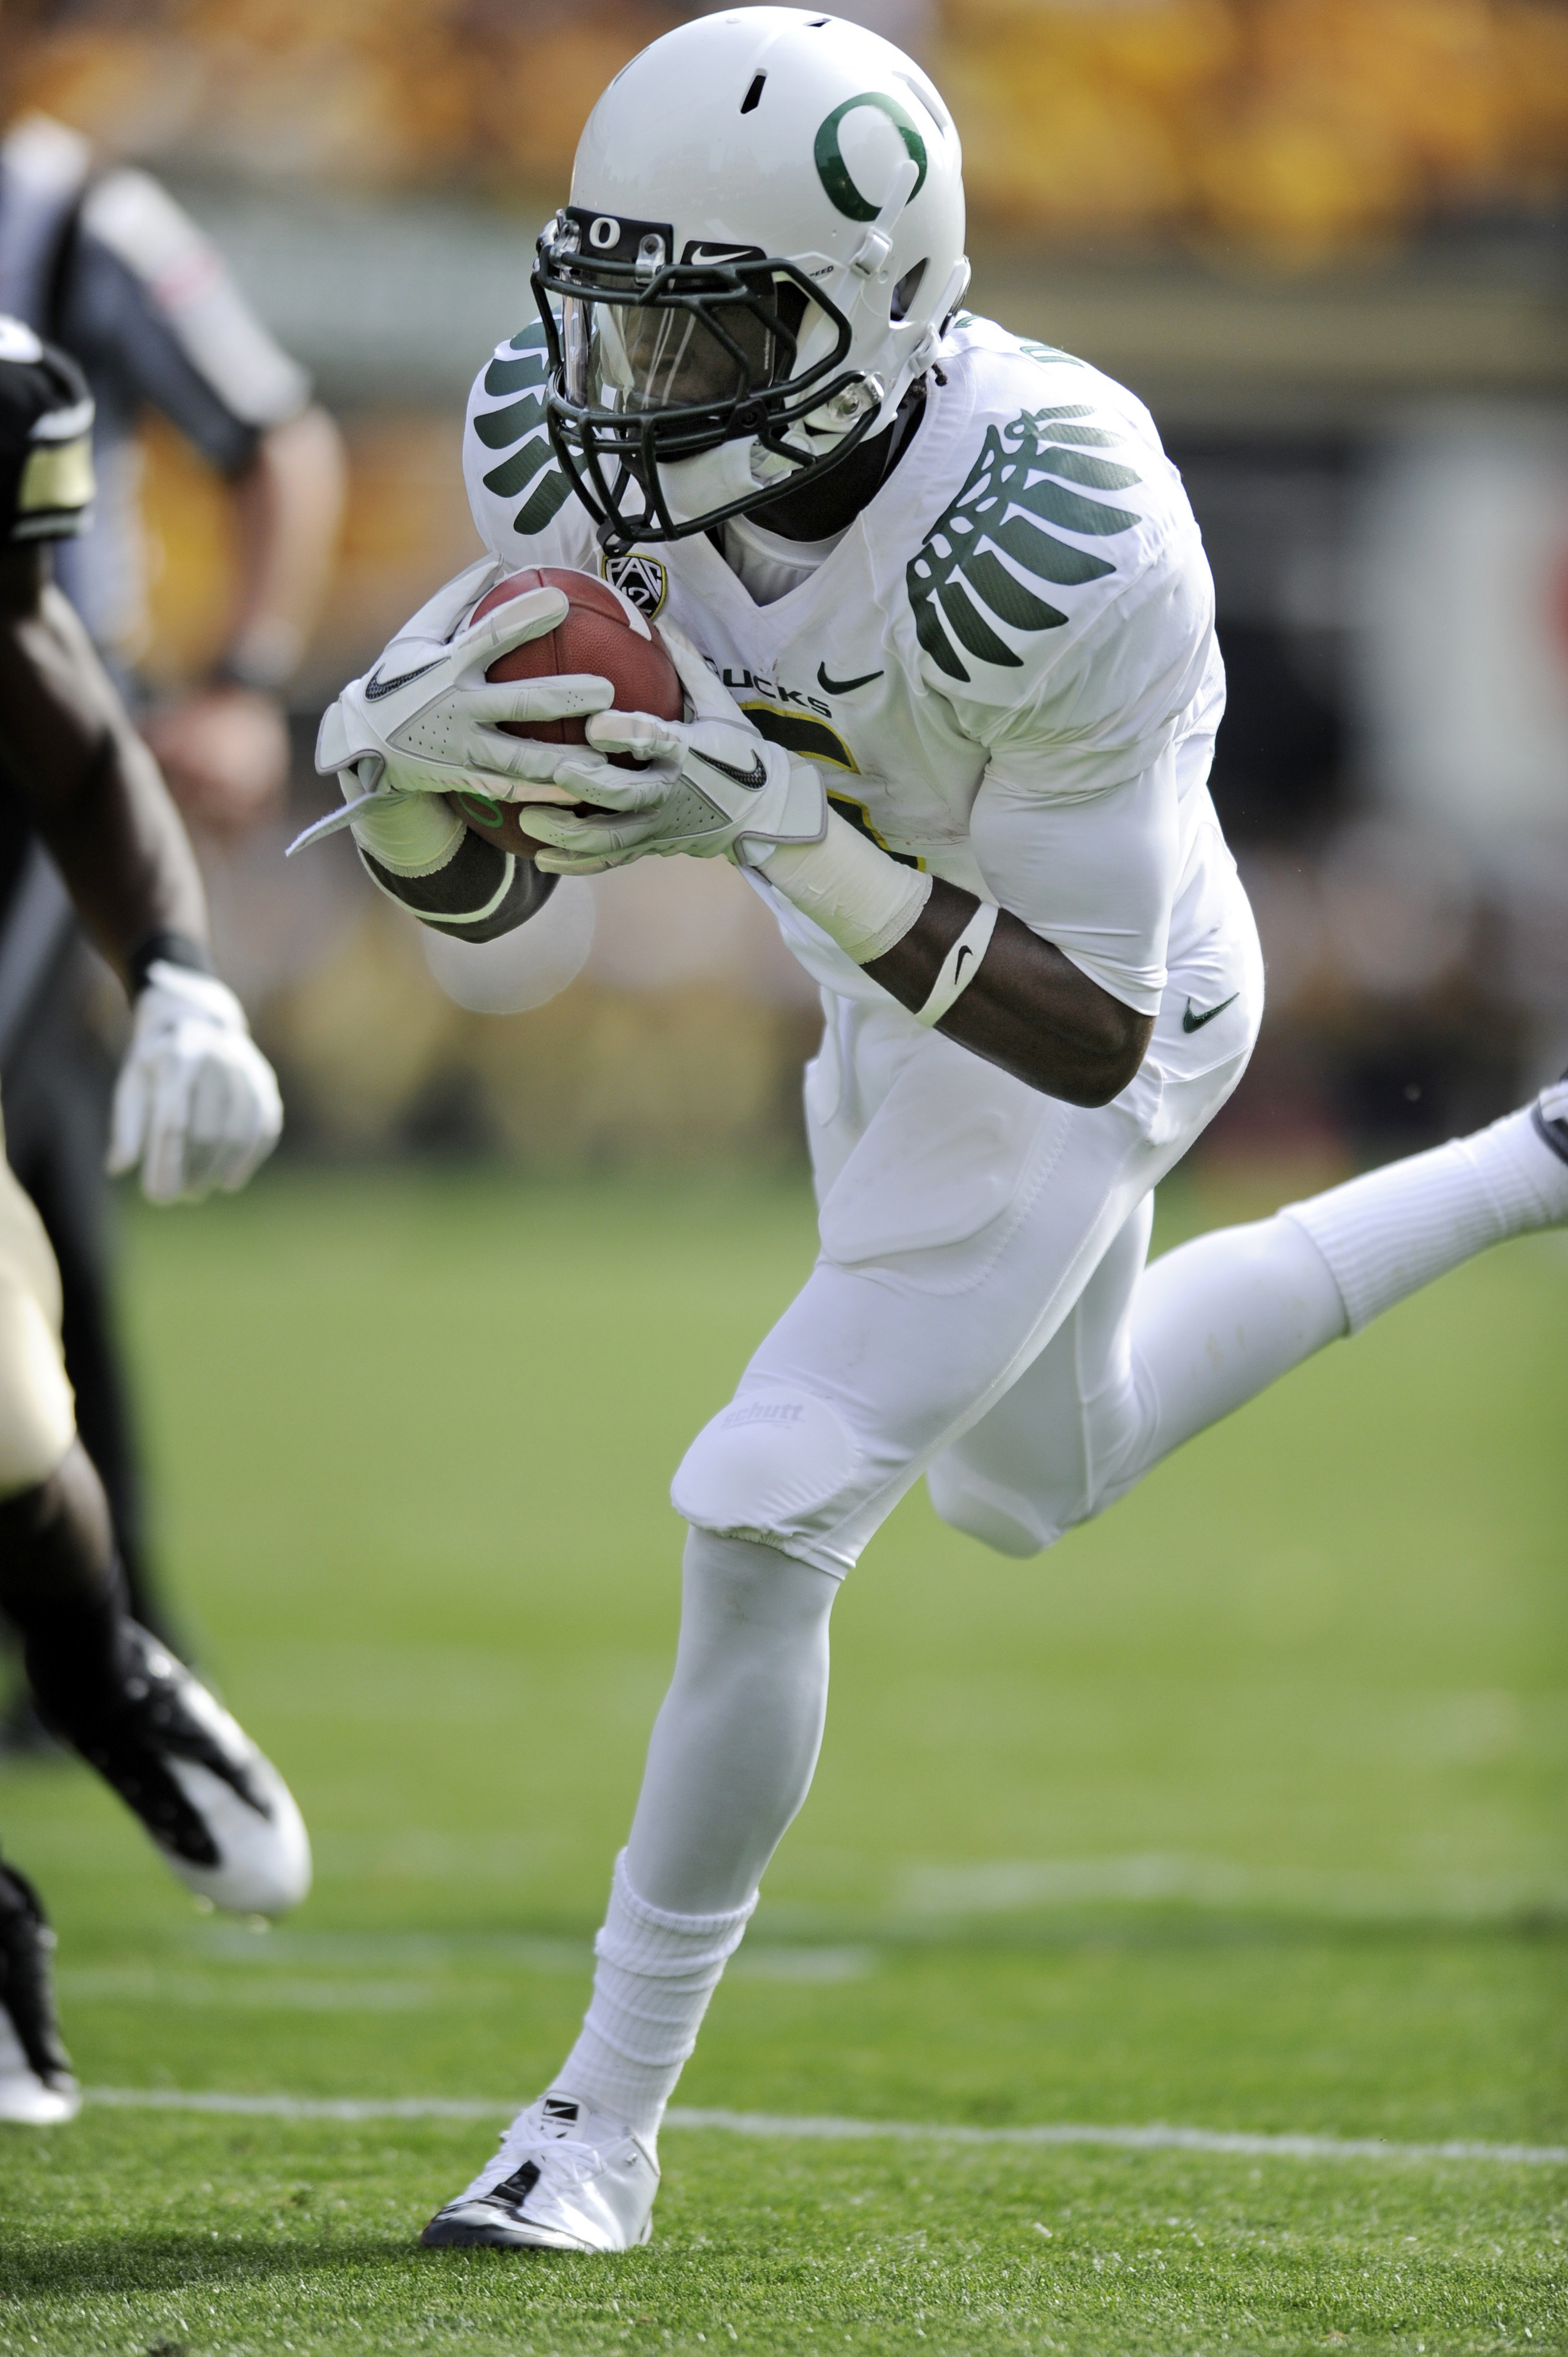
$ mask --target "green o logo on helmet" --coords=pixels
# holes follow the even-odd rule
[[[882,111],[897,127],[909,156],[918,167],[918,176],[910,200],[918,193],[927,175],[928,162],[925,145],[910,116],[894,98],[880,91],[866,91],[844,101],[825,118],[815,135],[814,160],[823,188],[833,207],[852,221],[873,221],[881,209],[864,195],[850,174],[840,146],[840,127],[845,117],[860,108],[870,107]]]

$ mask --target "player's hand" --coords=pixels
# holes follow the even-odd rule
[[[244,686],[215,685],[147,713],[139,728],[156,756],[177,802],[188,818],[219,834],[236,836],[274,813],[282,803],[288,777],[289,738],[283,709],[275,697]]]
[[[352,771],[340,773],[341,790],[349,809],[334,816],[346,819],[357,845],[393,875],[415,876],[432,873],[449,860],[467,829],[448,799],[428,791],[403,791],[385,786],[367,793]],[[361,766],[373,775],[369,759]]]
[[[132,1040],[114,1092],[108,1170],[116,1175],[141,1164],[143,1191],[154,1203],[199,1199],[215,1185],[231,1192],[242,1185],[278,1141],[284,1114],[273,1069],[250,1038],[244,1013],[233,993],[218,979],[161,960],[154,962],[135,1003]]]
[[[822,839],[828,817],[825,792],[816,769],[761,737],[712,675],[696,648],[677,629],[664,625],[660,634],[681,676],[693,717],[678,724],[646,715],[603,711],[587,721],[588,746],[554,753],[551,781],[596,807],[593,815],[575,816],[550,806],[529,806],[527,832],[551,847],[536,858],[542,870],[568,875],[594,874],[649,856],[731,856],[741,865],[755,864],[780,844],[811,844]],[[629,752],[648,765],[638,771],[614,767],[607,756]]]
[[[318,774],[347,773],[354,792],[442,793],[471,789],[504,800],[520,799],[520,788],[550,780],[561,748],[504,734],[499,723],[548,721],[602,713],[614,699],[609,682],[593,674],[565,674],[508,683],[490,683],[484,673],[500,656],[552,630],[566,617],[567,598],[550,587],[523,592],[472,624],[463,620],[499,574],[489,561],[468,569],[430,601],[389,644],[369,673],[349,684],[323,716],[315,757]]]

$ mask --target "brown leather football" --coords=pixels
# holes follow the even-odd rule
[[[559,587],[569,599],[567,614],[553,630],[497,659],[485,674],[492,682],[534,679],[562,673],[596,673],[611,682],[617,709],[679,720],[684,712],[683,692],[678,673],[655,631],[605,583],[582,571],[561,567],[528,567],[502,580],[477,605],[472,619],[478,620],[520,593],[542,587]],[[488,841],[510,852],[529,856],[539,845],[522,832],[516,806],[469,791],[449,797],[470,828]],[[554,744],[585,744],[585,722],[573,718],[534,723],[500,723],[506,733]],[[617,766],[638,767],[629,755],[611,756]]]

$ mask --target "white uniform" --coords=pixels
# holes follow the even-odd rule
[[[888,850],[1009,909],[1156,1028],[1143,1070],[1111,1107],[1083,1111],[1029,1089],[914,1019],[754,871],[793,952],[822,985],[827,1030],[805,1087],[823,1249],[812,1278],[751,1362],[735,1403],[699,1437],[675,1480],[676,1506],[700,1527],[757,1538],[840,1574],[920,1471],[947,1517],[1011,1552],[1031,1552],[1138,1478],[1152,1417],[1127,1365],[1127,1323],[1147,1243],[1151,1191],[1235,1087],[1255,1039],[1263,996],[1257,936],[1205,782],[1225,695],[1208,572],[1189,504],[1143,404],[1091,367],[966,315],[944,342],[921,424],[896,471],[847,532],[784,592],[761,604],[706,536],[607,562],[552,460],[542,412],[542,334],[533,327],[497,351],[472,400],[465,453],[475,520],[498,560],[605,571],[642,605],[679,622],[760,731],[820,766],[836,807]],[[766,539],[743,530],[728,549],[755,584],[767,573]]]

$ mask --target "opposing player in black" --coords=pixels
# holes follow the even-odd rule
[[[57,577],[123,689],[182,810],[198,827],[231,838],[274,808],[285,788],[290,746],[280,693],[297,661],[326,581],[340,503],[341,467],[336,428],[310,398],[310,382],[252,311],[216,247],[151,175],[105,159],[67,124],[28,110],[0,135],[0,308],[79,363],[94,400],[93,461],[99,490],[91,528],[57,549]],[[104,1481],[136,1617],[169,1642],[179,1626],[162,1598],[148,1535],[134,1398],[117,1334],[113,1297],[115,1225],[102,1168],[113,1077],[81,930],[21,796],[0,797],[0,1060],[11,1164],[41,1213],[61,1273],[65,1349],[82,1435]],[[207,677],[178,695],[147,702],[131,672],[146,630],[147,552],[140,511],[141,433],[149,414],[164,419],[220,486],[236,570],[226,638]],[[4,0],[0,118],[27,81],[29,48],[63,13],[53,0]],[[25,1707],[7,1712],[0,1740],[26,1743],[32,1725]]]
[[[91,404],[76,366],[16,320],[0,317],[0,783],[27,796],[80,916],[133,998],[133,1034],[115,1092],[113,1159],[120,1168],[140,1164],[147,1190],[165,1201],[241,1186],[275,1142],[282,1122],[275,1078],[250,1039],[242,1007],[211,969],[203,890],[184,825],[72,608],[52,579],[51,544],[79,534],[91,504]],[[59,1275],[35,1209],[0,1157],[0,1607],[22,1637],[29,1679],[48,1719],[136,1813],[180,1879],[222,1906],[270,1913],[297,1902],[309,1885],[309,1848],[299,1813],[281,1777],[199,1681],[130,1618],[102,1485],[79,1438],[59,1342]],[[14,1869],[0,1866],[0,2118],[40,2122],[69,2117],[78,2101],[48,1994],[51,1938],[35,1891]]]

